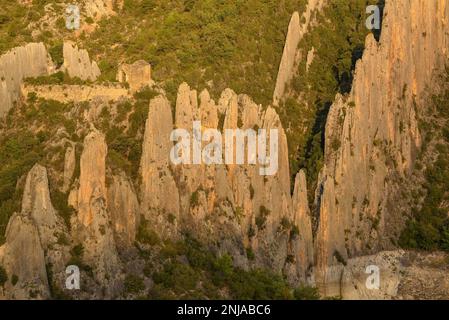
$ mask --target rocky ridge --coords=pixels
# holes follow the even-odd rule
[[[316,201],[318,209],[319,224],[315,239],[316,271],[317,282],[325,287],[328,283],[327,266],[338,264],[338,260],[374,253],[394,246],[389,240],[396,235],[388,233],[387,226],[400,212],[387,204],[390,194],[395,193],[394,177],[407,177],[413,167],[414,161],[421,144],[415,109],[423,103],[426,88],[438,71],[442,69],[448,57],[448,27],[449,8],[444,1],[424,1],[386,1],[382,32],[379,44],[371,34],[366,38],[366,47],[362,59],[357,63],[352,90],[348,97],[337,96],[328,116],[325,135],[326,144],[325,155],[325,165],[320,175]]]
[[[70,232],[62,223],[51,203],[46,169],[37,165],[28,173],[21,212],[12,217],[8,226],[5,245],[0,248],[0,261],[9,274],[17,275],[17,285],[8,282],[3,297],[20,298],[49,298],[51,287],[48,277],[48,264],[52,266],[54,279],[61,280],[70,255],[68,247],[58,243],[58,235],[64,234],[74,243],[84,243],[83,260],[93,268],[94,280],[101,284],[84,297],[116,297],[120,292],[127,257],[122,253],[132,249],[143,221],[164,240],[177,240],[187,233],[193,234],[211,250],[220,254],[229,253],[233,258],[234,264],[244,269],[261,267],[285,274],[291,283],[305,282],[318,284],[325,295],[347,298],[406,298],[423,296],[420,289],[411,288],[411,281],[430,272],[427,266],[409,266],[404,260],[405,253],[401,251],[379,252],[393,247],[387,227],[395,212],[388,204],[389,194],[395,189],[394,177],[406,178],[412,167],[421,143],[414,106],[419,106],[435,72],[447,62],[449,7],[444,2],[414,1],[387,1],[381,39],[378,44],[372,35],[368,36],[364,56],[357,64],[352,91],[348,96],[338,95],[329,113],[325,135],[325,165],[320,175],[316,198],[317,232],[313,234],[304,171],[298,172],[291,196],[287,140],[278,115],[272,107],[265,108],[254,103],[251,98],[226,88],[216,104],[206,89],[199,94],[185,83],[180,86],[174,108],[162,90],[150,101],[143,139],[139,183],[135,183],[123,172],[113,172],[107,165],[108,148],[104,134],[88,123],[90,133],[84,139],[79,176],[74,176],[75,161],[73,145],[67,147],[64,169],[64,190],[70,191],[69,202],[76,210]],[[174,128],[184,128],[192,134],[192,123],[201,119],[204,129],[279,129],[279,172],[274,176],[261,177],[258,165],[173,165],[169,159],[171,147],[170,134]],[[366,267],[369,263],[379,265],[386,282],[379,292],[365,291]],[[75,66],[73,75],[96,79],[95,66],[88,57],[83,64]],[[294,66],[290,58],[283,68],[289,73]],[[28,256],[16,255],[23,247]],[[292,57],[291,44],[284,54]],[[280,71],[280,81],[285,83],[285,73]],[[29,259],[27,269],[23,269],[24,258]],[[400,271],[408,271],[408,277],[403,276]],[[294,14],[292,23],[300,18]]]

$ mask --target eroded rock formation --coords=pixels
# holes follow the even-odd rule
[[[415,110],[422,102],[426,86],[431,84],[432,76],[447,62],[449,41],[448,32],[449,7],[445,1],[386,1],[382,34],[378,44],[372,34],[366,38],[366,48],[362,59],[357,63],[352,90],[348,97],[338,96],[329,113],[326,128],[325,165],[320,176],[316,199],[319,210],[319,227],[316,237],[315,250],[317,266],[317,279],[320,285],[326,283],[328,266],[336,264],[338,260],[376,252],[381,249],[391,247],[390,237],[394,236],[385,232],[390,218],[401,213],[386,206],[389,193],[394,191],[390,177],[396,176],[405,177],[412,167],[416,153],[421,143]]]
[[[16,299],[43,299],[51,297],[47,275],[46,263],[51,261],[54,256],[52,251],[62,249],[55,246],[57,241],[57,235],[62,229],[62,225],[57,216],[51,202],[46,168],[36,164],[27,176],[22,203],[22,211],[13,215],[9,222],[6,232],[6,242],[0,250],[0,262],[5,268],[10,280],[6,285],[6,297]],[[64,249],[58,252],[59,258],[64,255]]]
[[[73,78],[77,77],[82,80],[95,81],[99,77],[101,73],[96,62],[90,60],[89,55],[87,51],[83,49],[78,49],[77,45],[69,41],[65,42],[64,41],[63,50],[64,63],[61,69],[67,72],[69,76]]]
[[[4,115],[8,110],[12,108],[14,104],[18,99],[20,95],[20,89],[23,79],[29,77],[35,77],[48,74],[52,72],[54,67],[43,43],[31,43],[24,46],[15,48],[0,57],[0,117]]]

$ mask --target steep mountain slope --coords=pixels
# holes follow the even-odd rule
[[[447,23],[449,8],[445,2],[414,1],[408,2],[386,2],[382,34],[378,44],[373,36],[368,36],[363,57],[357,64],[351,93],[346,97],[338,96],[330,111],[326,126],[325,165],[320,175],[320,182],[317,191],[319,226],[316,239],[317,276],[339,255],[344,259],[351,256],[370,253],[392,246],[390,239],[399,236],[388,231],[388,226],[399,213],[388,202],[389,196],[395,192],[394,178],[400,177],[405,179],[411,171],[421,142],[415,108],[421,108],[426,101],[426,88],[444,67],[448,57],[448,42]]]
[[[429,171],[425,176],[415,163],[439,169],[445,162],[435,160],[435,148],[444,159],[444,132],[447,78],[440,77],[449,59],[449,5],[444,1],[412,0],[386,1],[380,39],[364,27],[366,1],[263,1],[243,1],[230,4],[219,1],[128,1],[83,1],[83,29],[71,33],[58,26],[58,11],[65,7],[63,2],[34,1],[19,7],[40,9],[24,29],[37,28],[31,39],[46,41],[15,48],[0,57],[1,90],[0,95],[0,245],[0,271],[7,276],[0,290],[1,298],[72,298],[81,299],[106,298],[297,299],[318,297],[315,289],[303,286],[317,286],[323,295],[355,299],[446,298],[446,283],[437,291],[432,280],[426,289],[411,284],[416,278],[443,279],[448,257],[444,253],[422,254],[397,250],[400,243],[407,249],[445,249],[446,218],[444,184]],[[174,129],[184,129],[192,136],[204,134],[208,128],[223,132],[227,129],[278,129],[278,172],[272,176],[260,175],[261,164],[174,165],[169,156],[174,143],[169,138]],[[366,267],[371,264],[379,266],[383,279],[380,291],[365,289]],[[66,265],[77,265],[81,271],[81,291],[65,290]],[[413,201],[432,222],[412,213],[413,206],[407,193],[413,183],[429,191]],[[442,234],[432,247],[422,246],[429,225]],[[439,111],[432,115],[441,123],[431,131],[425,130],[432,107]],[[10,32],[12,20],[2,19],[0,32]],[[15,37],[14,45],[27,42],[25,34]],[[4,8],[23,17],[19,11],[6,4]],[[429,103],[429,92],[435,93],[434,105]],[[439,182],[437,191],[425,182]],[[196,131],[192,122],[201,121],[202,127]],[[53,31],[41,39],[47,29]]]

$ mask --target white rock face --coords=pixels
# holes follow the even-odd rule
[[[10,220],[7,228],[6,237],[7,239],[5,244],[2,248],[3,254],[0,261],[9,276],[10,281],[6,285],[5,290],[6,294],[6,298],[13,299],[48,299],[50,295],[45,263],[44,250],[41,244],[38,229],[32,219],[28,216],[16,214]],[[14,275],[17,276],[18,282],[14,285],[10,282]]]
[[[179,196],[175,181],[170,168],[170,152],[173,144],[170,140],[170,135],[173,128],[173,119],[170,104],[165,96],[160,95],[150,102],[148,117],[146,124],[140,168],[142,177],[141,196],[142,201],[141,205],[146,219],[152,222],[163,237],[173,236],[173,228],[171,224],[166,222],[170,214],[174,219],[179,219]]]
[[[387,177],[394,174],[403,177],[412,169],[416,152],[421,143],[414,106],[423,103],[426,85],[430,85],[435,72],[442,69],[448,58],[449,30],[449,6],[443,1],[416,0],[412,1],[386,1],[381,39],[378,44],[372,34],[366,38],[366,48],[362,59],[357,63],[352,90],[348,98],[338,96],[329,113],[325,136],[325,165],[321,173],[317,193],[317,206],[319,210],[319,228],[316,236],[315,251],[317,261],[317,281],[324,286],[327,282],[327,267],[336,263],[335,257],[340,255],[344,258],[370,254],[391,247],[390,236],[385,231],[391,218],[398,214],[386,206],[392,188]]]
[[[31,43],[24,46],[15,48],[0,57],[0,117],[2,117],[8,110],[12,108],[14,104],[20,96],[20,87],[24,78],[31,77],[35,77],[48,74],[52,72],[54,67],[43,43]]]
[[[43,167],[39,165],[35,165],[29,173],[27,177],[22,203],[22,214],[29,216],[34,222],[38,229],[43,247],[46,249],[51,243],[55,241],[55,232],[57,228],[57,220],[56,211],[53,207],[50,196],[48,179],[47,176],[47,170]]]
[[[63,47],[63,51],[64,63],[62,69],[68,73],[70,77],[77,77],[83,80],[95,81],[101,74],[101,73],[96,62],[90,60],[89,55],[87,51],[83,49],[78,49],[77,45],[68,41],[64,43]]]
[[[115,14],[114,9],[114,5],[123,2],[122,0],[86,0],[84,5],[85,7],[86,15],[96,20],[100,20],[102,18],[106,16],[114,15]]]
[[[305,171],[300,171],[296,177],[294,192],[292,199],[294,218],[292,222],[298,227],[298,233],[295,240],[293,241],[290,253],[295,259],[295,269],[298,280],[304,283],[313,283],[312,267],[314,262],[313,251],[313,240],[311,220],[310,212],[307,195],[307,185]]]
[[[80,186],[78,192],[78,215],[75,219],[74,224],[74,238],[84,245],[84,253],[83,260],[95,269],[94,278],[105,286],[106,291],[97,293],[98,297],[111,297],[116,291],[118,278],[121,268],[121,263],[118,256],[114,239],[113,230],[111,226],[111,216],[107,206],[107,191],[105,182],[106,176],[106,162],[107,147],[104,135],[96,130],[92,130],[86,137],[84,141],[84,147],[80,162]]]

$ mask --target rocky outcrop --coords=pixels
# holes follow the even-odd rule
[[[49,187],[46,168],[36,164],[27,176],[22,203],[22,211],[13,215],[9,222],[6,232],[6,242],[1,249],[0,264],[4,266],[10,279],[6,286],[7,297],[16,299],[49,298],[50,293],[46,267],[46,262],[51,260],[51,253],[48,261],[43,253],[57,248],[53,248],[56,244],[58,232],[63,229],[57,217],[50,198]],[[64,254],[63,250],[59,251],[59,258]]]
[[[22,201],[22,214],[30,217],[34,222],[38,229],[42,245],[46,250],[51,243],[56,242],[56,237],[55,233],[57,230],[58,224],[56,212],[51,202],[49,188],[49,184],[47,176],[47,170],[43,167],[39,165],[35,165],[28,175],[26,180],[23,198]]]
[[[296,228],[291,231],[293,240],[290,248],[289,249],[289,255],[294,258],[293,271],[286,273],[289,275],[293,275],[297,276],[296,282],[313,284],[314,282],[313,274],[312,270],[314,263],[313,240],[311,218],[307,195],[307,183],[304,170],[297,173],[292,201],[293,208],[292,208],[294,216],[292,222]],[[294,282],[294,280],[289,281]]]
[[[340,297],[345,300],[387,300],[396,298],[398,294],[399,285],[401,281],[401,273],[404,272],[404,267],[401,262],[405,252],[403,251],[392,251],[390,252],[381,252],[375,255],[356,258],[347,260],[346,265],[334,265],[329,267],[326,271],[328,280],[325,293],[329,297]]]
[[[28,216],[19,214],[15,214],[10,220],[7,228],[5,245],[1,248],[2,254],[0,260],[10,278],[5,287],[6,298],[13,299],[45,299],[50,297],[49,285],[46,270],[44,251],[40,239],[38,229],[32,219]],[[14,285],[12,282],[13,276],[17,281]]]
[[[91,225],[95,217],[94,207],[91,202],[98,199],[102,200],[106,200],[106,166],[105,162],[107,151],[107,146],[105,140],[104,135],[96,131],[92,131],[84,140],[84,147],[80,162],[80,186],[78,190],[77,206],[78,210],[78,218],[81,224],[87,227]]]
[[[412,1],[386,1],[381,39],[378,44],[372,34],[366,38],[366,48],[362,59],[357,63],[352,90],[348,97],[338,96],[329,113],[326,128],[325,165],[320,175],[317,193],[317,202],[319,222],[315,245],[318,284],[325,286],[329,279],[327,269],[343,259],[374,253],[382,249],[391,247],[390,239],[392,235],[385,232],[390,218],[401,213],[385,205],[390,193],[395,192],[390,177],[405,177],[413,166],[414,158],[421,143],[414,107],[422,104],[426,86],[430,84],[433,76],[447,62],[449,41],[448,30],[449,6],[443,1],[416,0]]]
[[[384,251],[373,255],[354,258],[348,260],[345,265],[341,264],[330,266],[326,271],[328,280],[325,294],[329,297],[339,297],[345,300],[446,300],[449,296],[449,280],[447,276],[448,267],[447,263],[448,255],[443,253],[428,253],[398,250],[396,251]]]
[[[73,176],[75,171],[76,163],[75,145],[72,142],[67,148],[65,153],[64,162],[64,167],[63,186],[62,190],[64,193],[68,191],[72,182]]]
[[[289,25],[284,49],[283,54],[279,68],[273,99],[273,104],[277,106],[287,90],[289,83],[292,79],[295,73],[295,64],[300,60],[303,53],[299,52],[298,45],[308,30],[312,23],[314,18],[314,14],[322,8],[326,1],[324,0],[309,0],[305,10],[301,17],[298,12],[294,12]]]
[[[118,247],[131,247],[136,239],[136,233],[139,222],[139,203],[131,181],[129,179],[122,171],[117,175],[113,175],[112,180],[108,188],[108,196],[107,200],[108,204],[108,209],[111,216],[111,223],[113,227],[116,243]]]
[[[83,49],[78,49],[78,45],[68,41],[64,42],[63,49],[64,64],[61,69],[67,72],[69,76],[73,78],[76,77],[83,80],[95,81],[101,74],[100,70],[96,62],[90,60],[89,55],[87,51]]]
[[[144,141],[141,166],[142,178],[142,212],[159,234],[167,236],[188,231],[216,252],[232,254],[235,264],[247,269],[250,265],[270,268],[280,272],[284,269],[288,255],[293,254],[295,263],[288,267],[293,282],[304,279],[312,261],[310,245],[303,245],[312,236],[305,194],[305,177],[301,176],[294,204],[290,192],[290,180],[286,137],[278,116],[274,109],[269,107],[265,110],[245,95],[238,95],[230,89],[224,90],[217,104],[211,99],[207,90],[202,91],[198,99],[197,92],[184,83],[179,87],[175,112],[175,128],[185,130],[190,136],[190,163],[175,164],[171,162],[169,156],[174,143],[169,140],[173,127],[170,106],[165,97],[161,96],[151,100]],[[262,164],[235,164],[236,147],[235,140],[231,150],[225,148],[225,129],[259,129],[278,130],[277,154],[270,155],[278,160],[278,170],[272,175],[263,176]],[[217,145],[219,149],[224,148],[212,164],[206,164],[203,157],[195,160],[193,141],[194,136],[201,136],[200,152],[213,141],[208,129],[218,129],[223,132],[221,142]],[[227,152],[231,152],[234,158],[232,162],[225,161]],[[301,229],[304,234],[297,238],[294,229]],[[194,121],[201,121],[201,128],[193,128]],[[255,256],[248,259],[247,252],[253,252]],[[248,151],[245,143],[244,154]],[[305,224],[294,228],[295,224]]]
[[[29,77],[35,77],[49,74],[55,69],[43,43],[31,43],[24,46],[13,49],[0,57],[0,117],[4,115],[7,111],[13,107],[20,95],[20,88],[23,79]]]
[[[104,135],[94,129],[92,132],[87,135],[84,141],[84,147],[80,162],[80,171],[79,186],[77,200],[77,217],[73,220],[75,240],[83,244],[84,250],[83,261],[95,269],[94,278],[106,287],[105,292],[99,292],[95,294],[104,297],[109,297],[115,293],[121,265],[117,252],[114,240],[113,230],[111,226],[111,216],[108,210],[107,205],[106,172],[106,162],[107,147]]]
[[[170,140],[170,136],[173,129],[173,125],[172,114],[170,104],[165,96],[161,95],[151,101],[149,108],[148,119],[146,123],[141,162],[140,166],[142,181],[141,191],[142,207],[145,218],[149,220],[162,236],[167,237],[172,237],[176,229],[172,228],[179,218],[179,194],[170,167],[170,153],[173,145]]]

